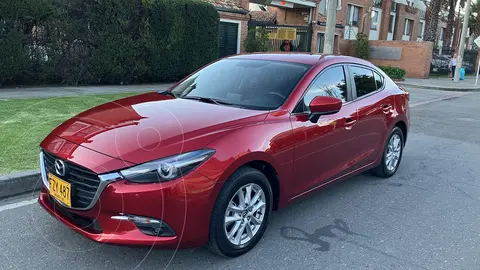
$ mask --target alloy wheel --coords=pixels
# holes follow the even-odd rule
[[[265,193],[259,185],[251,183],[241,187],[233,196],[230,200],[225,212],[224,225],[224,230],[227,238],[231,244],[238,246],[247,244],[259,231],[264,221],[266,209],[266,200]]]
[[[387,147],[388,147],[385,160],[385,164],[388,170],[390,171],[394,171],[398,165],[400,159],[402,148],[402,140],[399,134],[393,134],[388,143]]]

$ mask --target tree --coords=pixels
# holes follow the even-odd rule
[[[446,49],[450,48],[452,42],[454,25],[455,19],[455,9],[457,4],[457,0],[447,0],[446,3],[448,7],[449,12],[447,18],[447,25],[443,38],[443,47],[448,48]]]
[[[366,59],[366,61],[369,57],[369,52],[370,52],[368,35],[362,32],[358,32],[355,42],[355,56],[359,58]]]
[[[439,14],[441,10],[442,4],[445,0],[432,0],[429,5],[429,11],[427,14],[425,29],[425,33],[424,40],[426,41],[430,41],[435,43],[437,38],[437,31],[439,16]]]
[[[480,33],[480,1],[476,1],[478,2],[472,3],[471,8],[471,12],[469,20],[469,25],[471,33],[472,34],[477,37]]]
[[[249,29],[245,42],[245,48],[246,52],[263,52],[268,51],[269,47],[268,44],[269,39],[268,35],[268,31],[266,29],[262,27],[257,27],[259,28],[255,28]]]

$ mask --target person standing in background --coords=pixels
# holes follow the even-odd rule
[[[449,66],[450,71],[451,69],[452,76],[452,80],[454,80],[455,73],[457,62],[457,53],[454,53],[453,56],[450,61]]]

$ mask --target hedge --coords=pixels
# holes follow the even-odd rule
[[[380,66],[381,69],[392,79],[397,80],[401,80],[405,77],[406,73],[407,72],[403,69],[398,67],[386,66]]]
[[[120,84],[143,83],[178,80],[207,63],[218,58],[218,30],[219,14],[213,6],[201,0],[15,0],[3,0],[0,4],[0,85],[13,84]]]

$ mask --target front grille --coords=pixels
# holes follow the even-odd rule
[[[91,203],[97,191],[100,184],[100,180],[98,175],[88,169],[64,160],[63,161],[68,168],[68,173],[64,176],[60,176],[56,174],[54,167],[55,160],[58,158],[51,154],[43,150],[45,166],[46,171],[53,174],[58,176],[63,180],[71,184],[72,188],[71,197],[72,208],[87,208]]]

